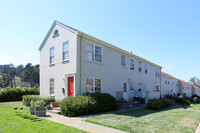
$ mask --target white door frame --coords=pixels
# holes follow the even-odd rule
[[[74,97],[75,95],[75,74],[66,74],[65,77],[65,98],[69,97],[68,96],[68,77],[73,77],[74,79]]]

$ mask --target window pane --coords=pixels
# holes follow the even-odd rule
[[[130,59],[130,64],[131,68],[134,68],[134,60],[132,59]]]
[[[101,47],[97,46],[95,46],[95,61],[100,63],[101,61]]]
[[[69,58],[69,54],[68,53],[70,52],[66,51],[68,52],[64,52],[63,55],[63,60],[68,60]]]
[[[86,59],[92,61],[93,61],[93,53],[88,51],[87,54],[87,55]]]
[[[101,90],[101,80],[99,79],[95,79],[95,92],[99,92],[100,94]]]
[[[53,56],[51,57],[50,58],[50,64],[53,64],[55,59],[54,58],[56,57]]]
[[[93,80],[94,79],[88,78],[86,80],[86,92],[89,93],[87,92],[92,93],[93,91]]]
[[[50,79],[50,95],[53,96],[54,94],[54,79]]]
[[[55,48],[51,48],[50,51],[50,56],[54,56],[55,52]]]
[[[127,84],[125,82],[123,85],[124,92],[127,92]]]
[[[87,49],[86,47],[87,51],[93,52],[93,44],[88,42],[87,43],[87,47],[86,45]]]
[[[63,45],[63,52],[70,50],[69,49],[69,42],[65,42]]]

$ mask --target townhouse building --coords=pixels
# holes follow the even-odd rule
[[[161,94],[161,69],[162,67],[145,59],[124,50],[73,28],[59,22],[55,20],[39,48],[40,54],[40,95],[45,96],[53,96],[57,99],[61,99],[66,98],[69,96],[75,96],[82,95],[86,93],[93,93],[97,92],[110,94],[118,99],[123,98],[126,100],[132,99],[134,97],[139,97],[149,99],[160,98]]]

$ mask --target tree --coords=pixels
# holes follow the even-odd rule
[[[198,87],[200,87],[200,79],[197,78],[197,77],[193,77],[189,80],[189,84],[190,83]]]
[[[8,64],[10,65],[4,65],[4,66],[1,71],[1,73],[3,77],[2,76],[3,81],[1,81],[6,83],[3,83],[5,87],[8,87],[9,83],[11,88],[12,87],[13,89],[13,80],[14,82],[14,87],[15,85],[15,81],[16,69],[14,65],[12,64]]]
[[[16,68],[16,76],[21,77],[21,75],[22,75],[24,70],[24,66],[22,65],[18,65]]]
[[[30,86],[31,87],[32,87],[37,84],[38,86],[39,84],[39,65],[35,65],[34,67],[31,63],[29,63],[25,66],[24,71],[22,75],[22,80],[26,82],[29,82]]]

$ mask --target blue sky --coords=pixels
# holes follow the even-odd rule
[[[0,58],[0,64],[12,63],[15,65],[31,63],[35,64],[39,64],[39,53],[38,49],[54,20],[56,20],[112,44],[130,52],[131,51],[135,54],[159,65],[163,66],[162,70],[176,77],[187,81],[194,76],[200,78],[200,63],[199,59],[200,43],[200,1],[196,0],[189,1],[187,0],[169,0],[165,1],[157,0],[117,0],[103,0],[99,1],[87,0],[75,0],[55,1],[51,0],[33,1],[13,1],[10,0],[6,1],[1,1],[0,8]]]

